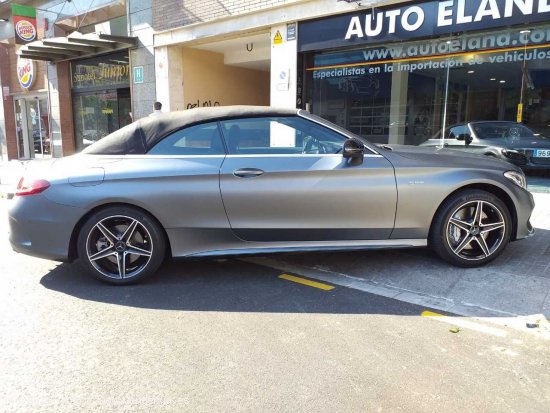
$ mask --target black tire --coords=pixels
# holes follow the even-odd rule
[[[503,202],[493,194],[480,190],[464,190],[447,199],[440,207],[433,220],[429,237],[430,246],[442,259],[454,265],[462,267],[473,267],[483,265],[495,259],[503,250],[509,242],[512,228],[512,222],[509,210]]]
[[[77,241],[79,260],[86,270],[97,279],[111,284],[126,285],[140,281],[154,274],[162,263],[165,256],[166,244],[164,233],[155,220],[147,214],[137,208],[112,206],[100,210],[89,217],[81,229]]]

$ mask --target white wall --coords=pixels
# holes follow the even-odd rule
[[[271,106],[295,108],[297,95],[296,93],[297,65],[297,40],[287,40],[287,24],[282,24],[271,27],[271,85],[270,102]],[[275,40],[278,32],[282,38],[282,43],[278,44]]]

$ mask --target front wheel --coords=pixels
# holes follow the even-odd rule
[[[161,264],[164,258],[166,245],[164,235],[156,222],[147,214],[137,209],[129,207],[107,207],[89,217],[79,233],[77,244],[80,261],[83,265],[94,277],[112,284],[130,284],[154,274]]]
[[[439,256],[452,264],[463,267],[472,267],[482,265],[491,261],[499,255],[509,242],[511,234],[511,219],[509,210],[501,200],[492,194],[481,190],[466,190],[456,194],[444,202],[435,216],[430,233],[430,245]]]

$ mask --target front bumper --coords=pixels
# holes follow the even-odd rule
[[[9,238],[12,248],[17,252],[42,258],[60,261],[68,261],[71,236],[77,222],[83,214],[83,209],[58,204],[49,200],[42,194],[30,196],[14,197],[8,213],[9,227],[10,233]]]
[[[535,231],[530,221],[531,215],[535,206],[533,195],[525,189],[518,187],[514,187],[514,192],[517,220],[517,227],[515,236],[512,237],[513,240],[520,240],[534,235]]]

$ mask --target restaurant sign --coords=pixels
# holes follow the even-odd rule
[[[17,66],[16,68],[17,72],[17,77],[21,87],[28,90],[33,86],[36,77],[35,74],[36,73],[34,61],[29,59],[18,57]]]
[[[35,8],[13,4],[12,7],[13,24],[15,33],[15,40],[16,44],[25,44],[37,40],[37,33],[36,12]]]

